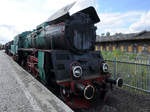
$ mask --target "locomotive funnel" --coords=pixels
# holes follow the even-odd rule
[[[85,99],[89,100],[93,98],[95,93],[95,89],[92,85],[88,85],[86,86],[82,84],[76,84],[75,86],[76,90],[78,93],[83,95]]]

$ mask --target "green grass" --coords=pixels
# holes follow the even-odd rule
[[[124,52],[120,52],[122,51],[118,49],[115,50],[110,52],[111,51],[101,51],[101,52],[103,56],[103,57],[107,59],[108,58],[109,59],[113,59],[114,56],[118,58],[124,57],[127,56],[131,59],[134,59],[138,57],[141,58],[149,58],[150,56],[150,55],[142,54],[136,54]]]

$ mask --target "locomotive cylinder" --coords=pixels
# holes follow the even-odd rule
[[[77,92],[78,93],[84,96],[85,99],[89,100],[93,98],[95,93],[95,89],[92,85],[88,85],[86,86],[82,84],[79,84],[79,83],[75,85],[75,88]]]

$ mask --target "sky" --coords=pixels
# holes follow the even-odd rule
[[[100,23],[96,24],[97,28],[97,34],[100,35],[103,33],[110,32],[110,34],[121,33],[132,33],[139,32],[145,30],[150,30],[150,0],[98,0],[0,0],[0,15],[1,13],[0,20],[0,43],[5,43],[13,39],[15,35],[16,35],[24,31],[30,30],[34,29],[38,25],[42,23],[48,19],[52,14],[62,7],[75,1],[77,1],[76,2],[75,6],[71,9],[70,14],[71,14],[77,11],[85,8],[89,6],[94,6],[96,9],[101,21]]]

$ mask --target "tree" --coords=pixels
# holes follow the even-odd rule
[[[108,38],[110,36],[110,32],[107,32],[106,35]]]
[[[102,38],[105,34],[103,33],[101,33]]]
[[[0,42],[0,51],[2,48],[2,44]]]

